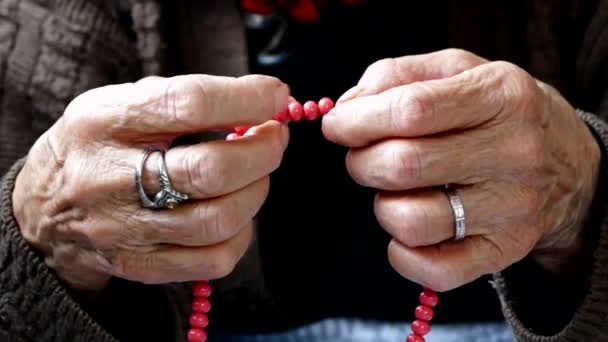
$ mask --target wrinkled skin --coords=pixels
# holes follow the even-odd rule
[[[357,85],[343,95],[334,109],[323,118],[323,131],[328,140],[350,147],[346,162],[349,173],[358,184],[378,190],[374,209],[379,222],[393,238],[388,248],[389,259],[394,268],[405,277],[439,291],[449,290],[488,274],[500,271],[531,254],[551,272],[562,272],[567,261],[579,252],[583,220],[587,215],[596,187],[600,157],[599,146],[572,106],[553,88],[535,79],[519,67],[506,62],[490,62],[465,51],[450,49],[429,54],[381,60],[368,68]],[[447,198],[440,187],[446,184],[455,186],[463,200],[466,214],[467,238],[454,242],[454,218]]]
[[[71,288],[93,290],[102,289],[112,276],[147,283],[158,283],[219,278],[229,274],[250,244],[253,229],[252,220],[267,196],[270,173],[278,167],[288,142],[288,129],[275,121],[268,121],[274,113],[285,108],[289,97],[289,88],[277,79],[263,76],[248,76],[236,79],[203,75],[188,75],[171,78],[149,77],[136,83],[113,85],[92,90],[78,97],[69,105],[64,114],[34,145],[16,181],[13,197],[15,215],[25,239],[45,255],[47,263]],[[232,141],[215,141],[171,148],[165,157],[173,188],[190,195],[191,200],[172,210],[152,210],[142,208],[134,183],[134,170],[146,146],[169,147],[174,139],[182,135],[243,125],[257,125],[242,138]],[[150,155],[144,171],[144,182],[148,195],[159,191],[157,164],[159,153]]]

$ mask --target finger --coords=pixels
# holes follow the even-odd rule
[[[347,170],[355,182],[363,186],[390,191],[396,191],[435,186],[452,183],[463,184],[472,184],[487,179],[495,177],[500,164],[496,159],[497,154],[494,141],[497,139],[493,133],[480,130],[462,134],[411,139],[393,139],[380,142],[365,148],[351,149],[348,153],[346,159]]]
[[[405,278],[436,291],[448,291],[473,281],[484,275],[500,271],[508,266],[507,262],[508,258],[496,244],[482,236],[478,235],[458,241],[445,242],[438,245],[423,247],[409,248],[394,240],[390,242],[388,250],[389,261],[394,269]]]
[[[122,251],[109,258],[106,272],[120,278],[152,284],[189,281],[207,279],[211,280],[221,278],[231,273],[236,264],[245,253],[253,236],[253,227],[251,223],[231,239],[216,245],[204,247],[185,247],[169,245],[162,245],[154,248],[142,249],[135,251]]]
[[[397,137],[414,137],[430,135],[471,128],[484,124],[501,114],[510,95],[506,95],[506,83],[516,82],[519,93],[533,93],[537,87],[531,78],[527,78],[520,69],[503,62],[494,62],[481,65],[449,78],[414,83],[391,89],[376,95],[357,98],[337,106],[323,118],[322,125],[323,132],[326,138],[338,144],[353,147],[363,146],[378,140]],[[521,83],[522,78],[531,81]]]
[[[198,201],[185,203],[172,210],[151,211],[147,210],[140,210],[126,220],[126,226],[117,237],[122,244],[137,246],[148,246],[158,244],[167,244],[187,246],[206,246],[213,245],[232,238],[252,220],[263,204],[267,196],[269,187],[269,178],[267,176],[237,191],[224,196],[202,201]]]
[[[454,216],[447,196],[443,191],[436,189],[429,189],[402,193],[381,192],[376,196],[374,208],[378,222],[391,236],[407,247],[416,247],[436,244],[454,238],[455,231]],[[496,197],[496,192],[474,186],[458,187],[458,193],[464,205],[466,232],[468,236],[492,233],[493,229],[498,227],[495,215],[502,214],[500,197]]]
[[[274,77],[258,75],[251,75],[237,78],[194,74],[165,78],[146,79],[137,83],[104,88],[103,92],[96,92],[91,99],[94,103],[99,102],[99,96],[104,94],[104,98],[111,99],[112,103],[101,107],[105,113],[96,117],[107,127],[111,127],[112,136],[133,138],[134,133],[140,136],[139,141],[145,138],[156,139],[160,136],[193,133],[213,129],[227,129],[241,125],[256,125],[271,119],[274,114],[285,109],[288,103],[289,87]]]
[[[466,51],[458,49],[446,49],[430,53],[383,59],[374,63],[367,68],[356,86],[350,89],[346,92],[338,99],[337,104],[359,97],[371,95],[380,93],[392,88],[416,82],[450,77],[458,74],[464,71],[475,67],[488,61],[478,56]]]
[[[189,146],[181,146],[170,149],[166,154],[165,160],[172,185],[177,191],[187,193],[192,199],[204,199],[223,195],[241,188],[273,172],[280,164],[289,139],[289,132],[286,126],[271,120],[259,126],[253,127],[241,138],[229,141],[218,140]],[[158,159],[161,154],[155,153],[148,158],[143,176],[144,187],[149,194],[153,194],[159,191],[158,168]],[[137,162],[142,152],[132,155],[133,163]]]

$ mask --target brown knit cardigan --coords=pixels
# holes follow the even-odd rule
[[[239,75],[247,73],[243,30],[237,7],[228,0],[178,0],[171,5],[180,7],[179,18],[167,18],[157,0],[0,0],[0,171],[4,176],[0,189],[0,341],[107,341],[144,339],[145,333],[131,336],[128,328],[150,331],[149,340],[182,340],[189,296],[183,285],[146,286],[119,282],[107,290],[110,299],[112,291],[129,293],[129,302],[119,302],[116,308],[108,304],[92,305],[65,287],[21,236],[12,212],[11,194],[15,178],[31,145],[61,114],[71,99],[89,89],[108,84],[131,81],[146,75],[167,73],[165,62],[168,54],[163,26],[171,25],[184,34],[174,38],[183,48],[178,52],[193,71],[221,75]],[[508,59],[526,68],[536,77],[557,87],[576,107],[593,114],[581,114],[606,152],[608,144],[608,44],[608,0],[518,1],[472,1],[450,1],[450,38],[452,46],[472,50],[490,59]],[[559,327],[552,336],[540,336],[526,317],[545,314],[553,308],[536,307],[517,284],[526,284],[527,279],[518,279],[517,271],[509,269],[495,276],[495,285],[506,317],[519,341],[608,341],[608,203],[605,199],[606,188],[599,186],[597,201],[588,223],[594,250],[586,277],[581,279],[582,299]],[[217,297],[226,310],[249,310],[265,314],[251,317],[267,320],[279,319],[271,300],[266,295],[254,247],[232,275],[216,283]],[[252,293],[249,303],[233,303],[221,297],[242,286]],[[123,314],[133,302],[146,308],[131,315]],[[553,282],[539,282],[531,285],[551,293]],[[121,17],[126,10],[133,22],[130,28]],[[161,313],[138,320],[136,316],[148,311]],[[224,315],[216,324],[230,325],[230,315]],[[164,327],[174,335],[155,334],[158,326]],[[605,185],[608,175],[605,165],[601,172],[601,184]]]

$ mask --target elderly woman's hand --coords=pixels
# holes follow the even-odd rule
[[[74,289],[101,289],[112,276],[148,283],[157,283],[219,278],[229,273],[246,250],[252,237],[252,220],[266,198],[269,185],[269,174],[279,166],[288,141],[288,130],[276,121],[268,121],[273,114],[284,109],[289,97],[288,87],[275,78],[256,76],[233,78],[198,75],[188,75],[171,78],[150,77],[133,84],[113,85],[92,90],[78,97],[69,105],[61,119],[35,143],[17,179],[13,195],[13,208],[23,236],[46,257],[47,264]],[[147,146],[169,147],[174,139],[180,136],[242,125],[257,125],[242,138],[231,141],[214,141],[170,148],[164,157],[174,190],[188,194],[191,199],[172,210],[143,209],[136,189],[134,171]],[[160,190],[156,164],[160,154],[150,154],[144,168],[143,184],[149,195]]]
[[[323,131],[328,139],[351,148],[346,160],[349,173],[357,183],[380,190],[374,203],[377,220],[394,238],[388,249],[390,263],[403,276],[439,291],[455,288],[483,275],[500,271],[534,251],[546,252],[538,260],[551,270],[558,272],[561,264],[577,252],[582,224],[595,192],[600,156],[599,147],[588,129],[572,107],[552,88],[536,80],[523,70],[507,62],[490,62],[461,50],[444,50],[436,53],[383,60],[369,67],[357,86],[345,93],[336,106],[323,120]],[[446,184],[456,187],[464,203],[467,231],[464,240],[454,241],[454,217],[447,197],[439,187]]]

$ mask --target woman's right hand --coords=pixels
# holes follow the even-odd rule
[[[13,194],[13,207],[15,216],[25,239],[45,256],[46,262],[71,288],[93,290],[102,289],[112,276],[145,283],[160,283],[219,278],[229,274],[251,243],[253,227],[252,220],[264,202],[269,188],[269,174],[279,166],[289,138],[287,127],[270,120],[273,114],[287,107],[289,88],[275,78],[256,75],[234,78],[200,75],[187,75],[170,78],[150,77],[135,83],[107,86],[84,93],[70,104],[63,115],[33,146],[17,178]],[[165,158],[172,185],[177,191],[188,194],[190,199],[171,211],[142,208],[134,180],[135,168],[147,146],[169,147],[178,136],[218,129],[226,129],[240,125],[259,125],[249,130],[245,137],[231,141],[214,141],[170,148]],[[157,164],[158,152],[150,155],[144,167],[143,182],[149,196],[159,191]]]

